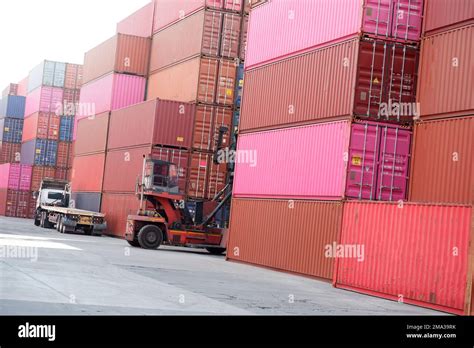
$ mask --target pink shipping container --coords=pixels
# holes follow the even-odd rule
[[[80,108],[77,119],[95,115],[108,111],[120,109],[144,101],[146,81],[146,78],[142,77],[129,75],[112,73],[85,85],[81,88],[80,104]]]
[[[252,10],[250,17],[249,35],[246,59],[246,70],[298,53],[302,52],[361,33],[385,39],[393,39],[399,41],[418,41],[421,35],[423,0],[304,0],[274,0]]]
[[[27,191],[29,190],[31,185],[32,171],[32,166],[28,165],[12,164],[4,164],[0,166],[0,189]]]
[[[166,0],[154,0],[155,2],[154,25],[153,23],[154,33],[194,13],[203,8],[207,8],[217,10],[223,10],[240,13],[243,9],[243,2],[248,0],[172,0],[174,1]]]
[[[17,94],[19,96],[26,96],[28,92],[28,76],[22,80],[18,83],[18,87]]]
[[[436,32],[444,31],[467,22],[468,21],[474,19],[474,2],[471,0],[429,0],[425,2],[425,6],[423,28],[424,35],[430,35]]]
[[[25,117],[26,117],[36,112],[50,112],[54,113],[58,110],[60,110],[63,102],[63,89],[61,88],[49,87],[43,86],[36,89],[27,95],[26,99],[25,112]]]
[[[337,121],[300,127],[240,135],[238,144],[234,185],[234,196],[253,198],[283,198],[333,200],[339,200],[345,198],[391,200],[404,200],[407,192],[409,158],[411,139],[411,132],[398,126],[368,122],[351,124],[351,121]],[[275,175],[275,168],[278,168],[278,175]]]
[[[152,35],[153,27],[154,5],[153,1],[121,21],[117,25],[117,33],[142,37],[149,37]]]
[[[393,300],[457,314],[472,314],[472,250],[471,246],[473,233],[472,225],[472,207],[464,206],[450,206],[408,203],[401,205],[390,203],[368,202],[346,202],[344,208],[342,231],[338,244],[344,246],[359,247],[360,254],[337,259],[334,274],[334,283],[336,287]]]

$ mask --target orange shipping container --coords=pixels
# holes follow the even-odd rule
[[[107,225],[107,234],[118,237],[123,238],[124,239],[128,215],[137,213],[139,206],[139,201],[134,193],[123,194],[111,193],[105,193],[102,197],[102,201],[101,212],[106,215]]]
[[[474,116],[463,118],[455,118],[418,123],[415,127],[413,153],[409,195],[410,201],[419,202],[436,202],[466,204],[474,204]]]
[[[36,138],[39,139],[59,140],[60,116],[52,113],[37,112],[25,118],[24,123],[23,132],[23,136],[22,141],[26,142]]]
[[[59,167],[64,168],[68,168],[72,167],[74,153],[73,155],[73,148],[72,143],[66,142],[58,142],[57,159],[56,166]]]
[[[103,184],[105,161],[106,155],[104,153],[98,154],[75,157],[71,176],[72,180],[72,192],[102,192]]]
[[[148,74],[151,43],[151,39],[147,38],[120,34],[118,34],[96,47],[86,53],[84,59],[83,84],[87,83],[112,72],[144,76]]]
[[[418,100],[420,104],[421,118],[442,118],[474,114],[474,84],[473,80],[474,62],[474,24],[434,35],[423,39],[421,49],[421,58],[418,89]]]
[[[55,179],[56,177],[56,169],[53,167],[37,166],[33,166],[32,175],[32,181],[31,190],[34,191],[38,191],[40,187],[41,181],[45,178],[51,179]]]
[[[232,106],[234,102],[234,93],[236,85],[236,77],[237,67],[234,61],[223,59],[196,57],[152,74],[149,79],[147,100],[157,99],[156,98],[186,102],[199,102],[211,104],[215,103],[226,106]]]
[[[230,259],[300,274],[327,279],[331,279],[333,275],[334,259],[325,256],[326,246],[337,242],[341,227],[343,206],[341,202],[299,201],[244,199],[233,199],[232,207],[227,257]]]
[[[110,114],[110,112],[106,112],[93,117],[80,119],[77,125],[77,137],[75,143],[75,155],[83,155],[104,152],[106,151]]]

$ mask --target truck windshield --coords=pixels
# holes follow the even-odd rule
[[[56,193],[52,192],[50,193],[48,193],[48,200],[63,200],[64,195],[60,193]]]

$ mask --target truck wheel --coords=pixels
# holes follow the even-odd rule
[[[127,241],[129,245],[130,245],[134,247],[140,247],[140,245],[138,241]]]
[[[210,254],[215,255],[222,255],[226,250],[225,248],[213,247],[208,247],[210,248],[206,248],[206,249]]]
[[[43,210],[43,212],[41,212],[40,225],[41,228],[46,228],[46,214]]]
[[[93,227],[84,227],[84,231],[85,235],[89,236],[93,235]]]
[[[34,225],[36,226],[40,226],[41,224],[41,220],[37,217],[36,213],[34,219]]]
[[[163,235],[162,231],[159,227],[152,225],[147,225],[140,230],[138,234],[138,242],[141,247],[145,249],[156,249],[160,246],[163,241]]]
[[[62,220],[62,216],[61,215],[58,219],[58,222],[56,224],[56,229],[59,233],[61,230]]]

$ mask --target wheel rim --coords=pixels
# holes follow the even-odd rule
[[[150,232],[146,234],[145,238],[148,243],[152,244],[156,242],[157,240],[158,239],[156,234],[152,232]]]

